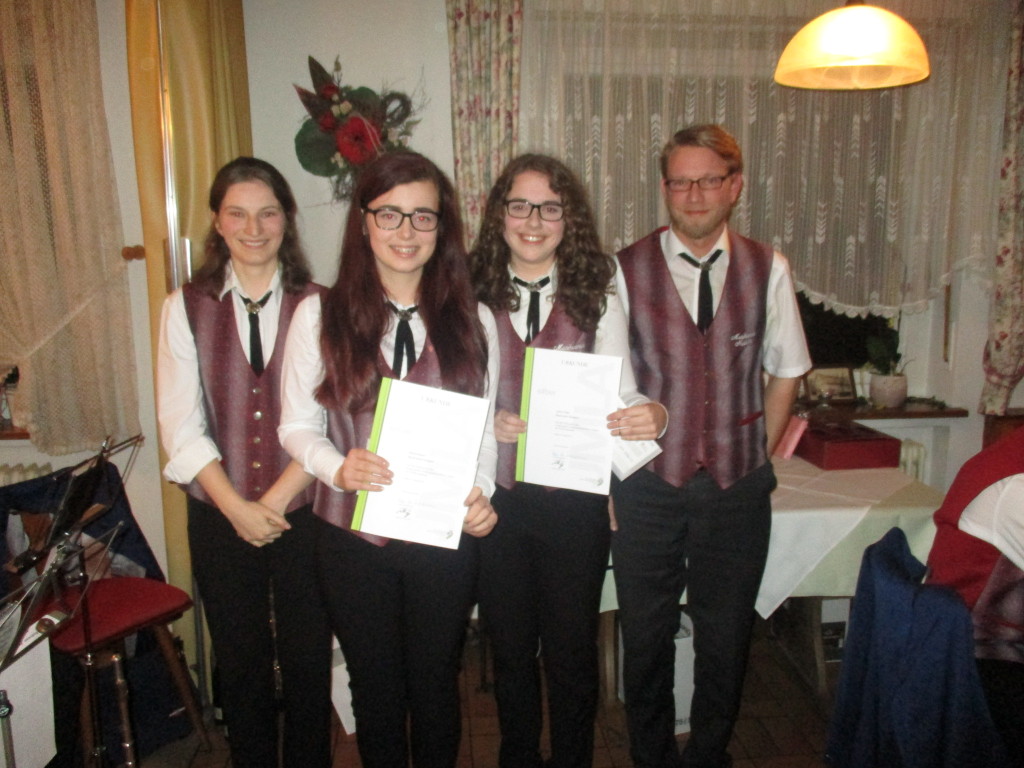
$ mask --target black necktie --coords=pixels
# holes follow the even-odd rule
[[[550,277],[545,277],[533,282],[525,281],[518,277],[513,277],[515,284],[527,288],[530,292],[530,300],[527,313],[527,331],[525,342],[528,345],[539,332],[540,304],[540,290],[550,283]]]
[[[719,249],[713,252],[709,258],[701,263],[686,253],[679,254],[682,258],[700,271],[698,298],[697,327],[704,334],[712,322],[713,314],[713,300],[709,274],[711,267],[723,252]]]
[[[392,369],[396,376],[401,378],[402,374],[403,358],[407,363],[405,370],[407,374],[412,368],[416,360],[414,340],[409,321],[413,313],[417,312],[417,306],[401,309],[389,301],[388,307],[398,316],[398,321],[395,339],[395,349]]]
[[[250,337],[250,363],[255,373],[260,376],[264,369],[264,364],[259,323],[259,314],[270,298],[272,292],[268,291],[257,303],[243,296],[241,297],[248,314]]]

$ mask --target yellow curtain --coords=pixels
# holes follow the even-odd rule
[[[197,264],[210,220],[207,204],[208,187],[218,168],[238,155],[252,155],[252,145],[242,5],[241,0],[125,0],[133,133],[146,258],[154,367],[160,314],[167,288],[164,248],[169,235],[164,152],[170,152],[173,193],[177,203],[180,236],[191,240]],[[187,543],[184,495],[175,486],[164,483],[163,498],[170,582],[191,592],[191,569]],[[195,658],[193,614],[188,613],[177,627],[190,658]],[[161,87],[167,87],[169,109],[164,113]],[[163,118],[169,122],[169,144],[165,146]],[[161,465],[167,460],[161,450]]]

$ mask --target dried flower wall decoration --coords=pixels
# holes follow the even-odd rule
[[[361,168],[384,152],[407,148],[413,128],[419,123],[411,98],[404,93],[387,90],[378,93],[369,87],[345,85],[342,80],[340,60],[336,58],[332,73],[328,71],[310,55],[308,61],[313,91],[294,86],[308,114],[295,137],[296,154],[303,168],[313,174],[331,179],[333,200],[346,201],[350,198]]]

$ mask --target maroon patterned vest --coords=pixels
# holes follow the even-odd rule
[[[501,354],[500,383],[496,399],[496,410],[503,409],[516,414],[520,413],[526,345],[516,332],[507,311],[494,312],[497,327]],[[556,301],[544,326],[529,346],[539,348],[583,352],[593,352],[596,333],[580,331],[564,311],[560,303]],[[516,444],[498,442],[497,483],[510,490],[515,484]]]
[[[647,466],[668,482],[679,487],[703,466],[723,489],[767,462],[761,355],[766,319],[767,287],[774,253],[770,247],[730,232],[730,260],[719,307],[705,336],[701,334],[678,294],[661,252],[661,229],[640,240],[617,254],[629,294],[632,360],[639,390],[668,409],[668,430],[659,442],[664,451]]]
[[[283,293],[274,350],[261,375],[256,376],[239,340],[232,302],[239,300],[234,291],[227,291],[219,301],[188,283],[183,288],[186,315],[196,344],[204,408],[210,436],[220,451],[225,472],[238,492],[248,500],[257,500],[278,478],[290,462],[290,458],[280,445],[277,435],[281,406],[280,390],[281,364],[288,329],[296,307],[306,296],[324,291],[322,286],[309,282],[300,293]],[[193,480],[186,489],[190,495],[207,503],[213,503],[198,482]],[[313,501],[311,488],[292,499],[287,512]]]
[[[358,412],[327,410],[327,436],[344,456],[353,448],[366,448],[369,439],[377,400],[373,399]],[[314,505],[314,513],[326,521],[343,529],[350,530],[356,502],[357,493],[337,491],[323,483],[317,483]],[[428,337],[421,354],[403,380],[409,382],[442,389],[442,378],[435,348]],[[355,535],[381,547],[389,542],[389,538],[360,532],[351,531]],[[378,369],[382,376],[394,378],[394,372],[378,351]]]

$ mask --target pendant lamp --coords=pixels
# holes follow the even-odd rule
[[[890,11],[855,0],[849,0],[843,7],[827,12],[808,23],[792,38],[780,57],[774,77],[779,84],[798,88],[833,90],[856,90],[884,88],[914,83],[928,78],[930,70],[927,52],[919,35],[905,20]]]

